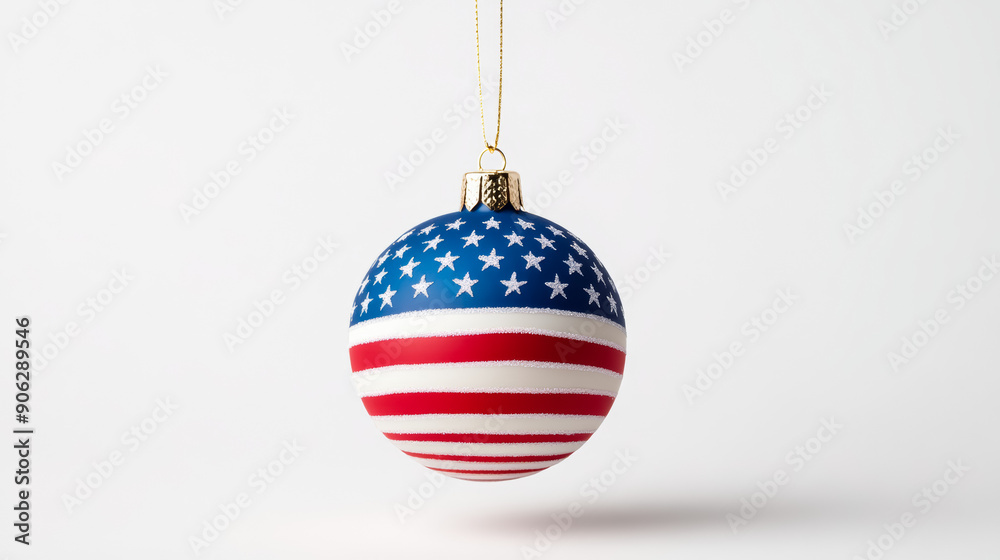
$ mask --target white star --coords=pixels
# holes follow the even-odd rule
[[[518,236],[513,230],[509,235],[503,236],[510,241],[509,242],[508,247],[509,247],[516,243],[520,246],[523,246],[521,242],[524,238],[523,236]]]
[[[366,276],[356,295],[360,295],[360,294],[365,288],[369,282],[370,280],[369,276]]]
[[[480,255],[478,259],[485,263],[481,270],[484,270],[489,267],[494,267],[498,269],[500,268],[500,260],[506,257],[497,255],[494,247],[489,255]]]
[[[386,253],[381,256],[378,260],[377,266],[382,266],[385,261],[389,256],[389,251],[386,252]]]
[[[566,237],[565,236],[562,231],[552,226],[547,226],[547,230],[548,228],[555,236],[564,237]]]
[[[472,286],[479,282],[470,278],[468,271],[463,279],[453,279],[453,282],[457,284],[461,287],[459,291],[456,295],[456,297],[461,295],[463,293],[468,293],[470,297],[474,297],[472,290]]]
[[[353,305],[352,306],[350,315],[353,317],[353,315],[357,307],[357,305],[355,304]]]
[[[405,239],[411,235],[415,230],[410,230],[399,237],[394,243],[396,243]]]
[[[574,249],[578,252],[578,254],[586,258],[587,256],[587,252],[575,242],[573,242],[571,246]]]
[[[373,301],[369,296],[367,293],[365,299],[361,302],[362,308],[362,310],[361,315],[365,314],[368,310],[368,308],[369,304]]]
[[[519,287],[527,283],[526,281],[518,281],[516,276],[516,272],[513,272],[511,278],[508,280],[501,280],[500,282],[507,287],[507,289],[504,295],[509,295],[512,291],[521,294]]]
[[[398,292],[391,290],[391,286],[387,286],[386,292],[377,296],[382,299],[382,303],[380,307],[380,310],[388,304],[392,308],[391,298]]]
[[[434,260],[442,264],[441,265],[438,270],[440,273],[446,266],[454,271],[453,262],[461,257],[458,256],[452,256],[449,250],[444,257],[435,258]]]
[[[569,274],[577,273],[583,276],[581,269],[583,264],[574,260],[570,253],[568,260],[562,261],[569,266]]]
[[[545,237],[543,233],[542,235],[534,240],[538,241],[541,245],[542,249],[551,248],[555,249],[553,242]]]
[[[420,234],[418,235],[429,235],[430,232],[437,227],[436,225],[432,224],[420,230]]]
[[[425,297],[429,297],[427,292],[427,288],[435,282],[426,282],[424,274],[420,280],[417,284],[413,284],[412,287],[415,289],[414,298],[419,294],[425,295]]]
[[[564,283],[560,283],[558,275],[557,273],[553,282],[546,282],[545,285],[553,290],[552,294],[550,295],[550,299],[552,299],[557,295],[562,295],[566,300],[567,296],[564,292],[564,288],[570,284]]]
[[[468,236],[460,238],[466,241],[465,245],[462,247],[466,247],[472,244],[478,247],[478,242],[485,237],[484,236],[480,236],[476,234],[475,230]]]
[[[600,298],[600,293],[595,290],[592,284],[588,288],[584,288],[584,291],[589,295],[589,299],[588,304],[595,303],[600,307],[599,296]]]
[[[491,216],[489,220],[482,223],[486,225],[487,230],[494,228],[499,230],[500,222],[496,220]]]
[[[451,230],[457,230],[459,229],[461,225],[465,224],[467,222],[462,221],[460,217],[453,222],[448,224],[446,224],[446,229]]]
[[[395,255],[392,259],[398,258],[402,258],[403,254],[408,250],[412,248],[407,245],[403,245],[405,246],[396,251]]]
[[[380,284],[383,278],[387,273],[385,270],[381,270],[375,277],[376,279],[374,284]]]
[[[604,276],[600,269],[596,265],[592,265],[592,269],[595,273],[600,283],[606,284],[604,280]]]
[[[425,252],[429,249],[437,250],[437,245],[443,240],[440,235],[436,235],[435,239],[423,242],[428,247],[425,247],[424,252]]]
[[[519,217],[517,221],[516,219],[516,223],[524,229],[534,229],[533,223],[529,222],[526,221]]]
[[[412,278],[412,274],[413,268],[420,264],[420,262],[414,262],[414,259],[411,257],[408,263],[400,268],[402,272],[400,277],[401,279],[404,275]]]
[[[523,258],[527,261],[526,268],[527,269],[533,266],[538,270],[541,271],[539,264],[546,257],[536,257],[529,251],[528,255],[523,255]]]
[[[614,315],[618,315],[617,308],[617,304],[616,302],[611,295],[608,295],[607,298],[610,304],[611,310],[616,314]]]

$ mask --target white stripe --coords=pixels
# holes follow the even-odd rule
[[[487,363],[427,364],[419,366],[395,366],[370,370],[352,376],[358,396],[364,397],[396,393],[441,391],[446,392],[501,392],[579,392],[616,396],[622,380],[621,376],[610,371],[596,368],[586,369],[565,368],[563,364],[551,364],[559,367],[532,367],[534,363],[526,361],[526,365],[506,365],[501,362]]]
[[[421,336],[438,336],[500,332],[526,332],[552,335],[604,344],[623,351],[626,344],[626,332],[617,324],[601,317],[576,313],[520,308],[505,309],[489,308],[471,310],[430,310],[397,314],[370,320],[356,324],[349,329],[349,346],[374,341]]]
[[[554,455],[574,452],[586,442],[581,441],[573,442],[543,442],[521,443],[480,443],[391,440],[394,445],[405,452],[445,455],[494,456]]]
[[[481,480],[485,481],[494,480],[511,480],[532,475],[538,473],[524,473],[504,474],[500,473],[496,474],[478,474],[454,473],[435,471],[447,476],[455,478],[471,480]]]
[[[482,433],[505,434],[558,434],[591,433],[597,430],[605,417],[592,415],[511,414],[507,415],[473,414],[425,414],[421,415],[396,415],[372,416],[376,426],[381,432],[396,433]]]
[[[562,461],[560,460],[555,460],[532,462],[514,462],[510,463],[480,462],[428,459],[410,457],[426,467],[430,467],[454,470],[480,470],[503,471],[548,468]]]

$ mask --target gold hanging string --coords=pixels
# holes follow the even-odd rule
[[[487,140],[484,113],[484,103],[482,91],[482,76],[480,58],[479,18],[478,9],[478,0],[475,0],[476,41],[477,71],[481,124],[483,136],[483,140],[487,150],[492,154],[497,148],[499,139],[502,91],[503,47],[503,0],[500,0],[499,50],[499,75],[497,120],[496,133],[492,144]]]

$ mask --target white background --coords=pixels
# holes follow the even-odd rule
[[[478,113],[456,118],[453,106],[476,100],[472,2],[409,2],[353,55],[344,50],[388,3],[248,0],[221,17],[211,0],[70,2],[49,19],[35,0],[7,0],[0,9],[0,318],[3,371],[13,371],[14,316],[30,315],[35,349],[53,356],[33,376],[32,546],[13,543],[14,450],[3,451],[3,550],[8,558],[195,558],[190,541],[242,491],[253,501],[199,556],[213,558],[500,558],[552,558],[845,559],[860,556],[906,511],[917,517],[884,558],[998,558],[999,280],[975,281],[982,261],[1000,253],[998,170],[1000,4],[983,0],[928,1],[894,32],[878,24],[893,17],[894,0],[563,3],[564,19],[555,0],[506,3],[502,148],[539,212],[586,239],[630,294],[625,301],[630,338],[627,371],[618,402],[596,436],[563,464],[526,479],[492,485],[450,480],[432,491],[423,471],[376,432],[351,386],[345,334],[351,298],[369,264],[387,244],[415,223],[456,209],[460,174],[473,169],[481,146]],[[726,519],[780,468],[791,480],[735,532]],[[888,358],[941,308],[949,319],[898,372]],[[778,147],[735,194],[720,196],[719,184],[771,137]],[[224,340],[275,289],[286,298],[251,336],[231,350]],[[683,391],[734,341],[747,350],[698,398]],[[971,468],[926,514],[911,500],[945,474],[950,460]],[[389,188],[386,175],[438,128],[444,138],[402,183]],[[283,108],[292,121],[250,162],[239,146]],[[233,159],[242,171],[197,214],[186,219],[181,211]],[[830,418],[844,427],[799,470],[786,459]],[[767,312],[780,288],[798,298],[759,339],[751,340],[743,323]],[[262,493],[249,479],[292,441],[304,449]],[[282,276],[309,257],[322,237],[339,246],[296,290]],[[612,465],[618,451],[639,458],[591,504],[580,492]],[[114,127],[69,173],[53,170],[104,118]],[[484,73],[496,75],[496,2],[483,2]],[[905,190],[858,235],[844,232],[897,179]],[[832,93],[787,139],[778,122],[809,101],[813,86]],[[916,181],[912,162],[949,126],[957,138]],[[578,150],[601,136],[609,118],[626,127],[584,170]],[[585,512],[550,542],[538,535],[575,501]],[[723,9],[732,11],[717,38],[703,33],[689,65],[676,59]],[[12,373],[0,391],[3,424],[14,428]],[[144,422],[153,432],[135,449],[121,435]],[[109,301],[105,289],[122,268],[133,279]],[[967,282],[979,292],[959,310],[952,289]],[[65,504],[88,478],[101,484],[73,507]],[[166,74],[153,90],[137,90],[149,67]],[[150,419],[159,399],[177,406],[162,424]],[[117,451],[124,459],[106,479],[96,469]],[[664,266],[646,258],[660,247],[671,254]],[[116,98],[143,96],[126,115]],[[33,34],[21,19],[48,20]],[[87,311],[88,299],[104,297],[100,312]]]

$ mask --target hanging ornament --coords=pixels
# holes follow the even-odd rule
[[[621,383],[625,360],[626,332],[621,300],[609,273],[590,247],[564,227],[523,210],[519,174],[506,170],[506,159],[498,148],[500,111],[493,145],[486,140],[480,71],[480,103],[485,149],[480,155],[479,170],[463,175],[460,210],[425,221],[401,234],[372,264],[355,295],[348,334],[354,385],[377,428],[402,451],[426,467],[453,477],[471,480],[502,480],[518,478],[544,470],[571,455],[595,432],[611,408]],[[504,158],[501,170],[483,170],[481,158],[491,152]],[[477,67],[479,63],[478,5],[476,13]],[[500,81],[502,89],[502,0]]]

